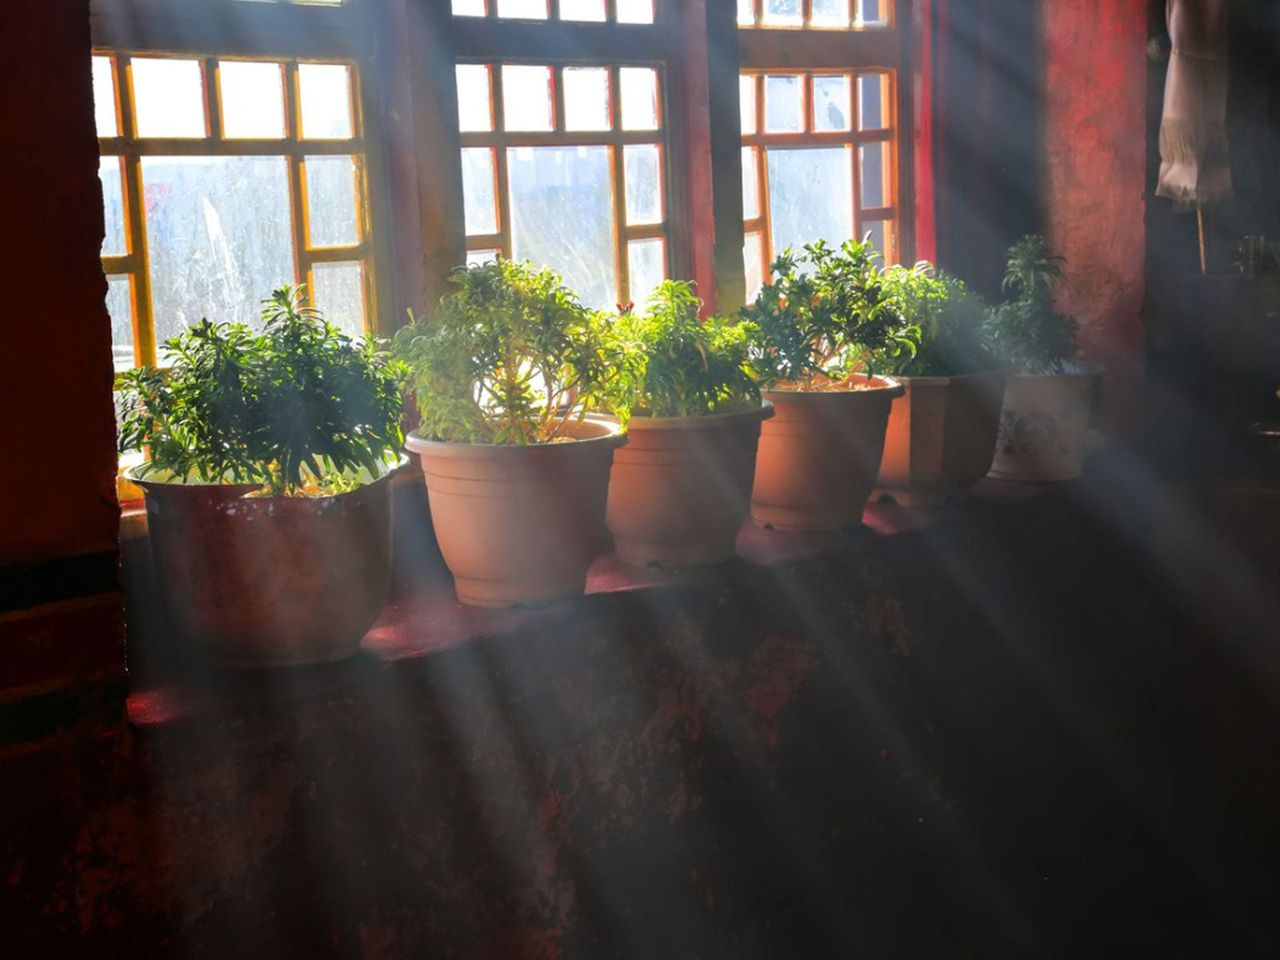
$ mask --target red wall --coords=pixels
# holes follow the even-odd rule
[[[1146,158],[1146,78],[1147,0],[1055,0],[1044,4],[1046,184],[1047,231],[1052,244],[1067,257],[1067,277],[1061,296],[1061,307],[1081,320],[1081,343],[1087,356],[1107,366],[1106,410],[1109,426],[1121,430],[1133,420],[1136,378],[1140,375],[1143,341],[1140,315],[1144,288],[1144,201]]]
[[[6,0],[0,7],[0,35],[13,39],[5,51],[9,80],[0,96],[0,126],[7,140],[0,152],[0,206],[4,219],[0,247],[5,279],[0,322],[0,508],[0,565],[116,549],[117,530],[111,350],[104,298],[106,287],[99,261],[103,227],[90,73],[88,0]]]

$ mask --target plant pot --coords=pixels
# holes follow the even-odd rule
[[[750,514],[755,523],[783,530],[831,531],[859,523],[880,468],[889,416],[894,398],[904,395],[904,387],[892,378],[859,378],[862,388],[827,391],[766,390],[762,395],[774,405],[775,416],[762,425]]]
[[[990,468],[994,453],[1005,377],[990,373],[947,377],[901,377],[906,393],[894,402],[888,424],[884,455],[876,485],[878,492],[889,496],[904,506],[933,506],[982,479]]]
[[[1037,482],[1059,482],[1079,477],[1088,453],[1089,429],[1094,398],[1101,368],[1082,364],[1076,371],[1047,375],[1017,375],[1009,378],[1005,392],[994,459],[989,475],[997,479]]]
[[[566,425],[568,441],[521,446],[447,443],[409,436],[406,447],[420,457],[438,544],[454,579],[458,599],[464,604],[501,609],[519,604],[537,605],[585,592],[587,570],[600,549],[600,535],[614,450],[626,442],[615,424],[587,420]]]
[[[391,568],[390,473],[349,493],[323,497],[247,496],[261,488],[254,485],[209,485],[164,483],[141,479],[131,470],[128,478],[143,489],[157,582],[172,628],[226,665],[251,667],[330,662],[353,654],[385,605]]]
[[[700,417],[674,418],[632,417],[628,425],[629,444],[615,456],[609,489],[607,521],[619,558],[630,564],[683,568],[709,566],[723,562],[734,554],[736,536],[747,516],[762,421],[773,416],[773,405],[766,403],[757,409]]]

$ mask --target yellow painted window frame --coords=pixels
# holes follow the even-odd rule
[[[617,303],[623,305],[632,302],[629,251],[631,241],[659,239],[663,244],[663,278],[672,277],[671,203],[667,132],[666,82],[662,63],[632,62],[519,63],[510,65],[547,67],[551,71],[552,129],[548,131],[505,131],[501,66],[511,62],[459,59],[458,65],[483,65],[488,71],[491,130],[460,132],[461,149],[482,148],[491,150],[498,232],[490,234],[466,234],[467,255],[495,251],[508,258],[512,255],[510,200],[507,171],[507,149],[522,147],[607,147],[609,151],[614,228],[613,245]],[[610,75],[609,130],[596,131],[566,130],[564,97],[564,71],[567,66],[606,69]],[[655,146],[659,149],[659,199],[663,217],[657,223],[627,224],[626,195],[625,147],[634,145]],[[654,70],[657,87],[657,128],[650,130],[623,130],[621,112],[621,69],[630,67]]]
[[[149,156],[251,156],[283,157],[287,160],[294,261],[294,282],[312,288],[316,263],[351,262],[361,264],[363,318],[366,331],[374,327],[377,314],[367,162],[357,63],[339,58],[304,59],[287,57],[195,56],[191,54],[94,49],[93,55],[111,59],[118,136],[98,138],[102,158],[118,157],[122,168],[126,253],[101,257],[107,277],[129,277],[135,365],[156,365],[158,358],[150,280],[147,229],[143,199],[142,158]],[[206,137],[146,138],[137,136],[132,65],[135,59],[179,59],[198,62],[201,70]],[[228,138],[224,135],[219,63],[231,61],[282,64],[285,126],[283,137],[260,139]],[[354,245],[311,246],[305,166],[307,156],[350,156],[353,161],[358,240]],[[353,137],[338,139],[315,139],[302,137],[297,67],[304,62],[346,66],[350,79],[350,110]]]

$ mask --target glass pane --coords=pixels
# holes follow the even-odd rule
[[[495,181],[493,152],[488,148],[462,148],[462,157],[465,229],[468,235],[497,233],[498,228],[495,195]]]
[[[145,58],[134,58],[132,64],[136,123],[138,136],[146,137],[203,138],[206,134],[202,73],[198,61]]]
[[[775,24],[797,25],[801,23],[801,0],[764,0],[762,21],[767,24]]]
[[[744,261],[745,290],[746,302],[751,303],[756,299],[763,285],[765,268],[763,261],[764,257],[763,246],[763,235],[757,232],[745,234],[743,251]]]
[[[656,130],[659,126],[658,90],[657,74],[655,70],[648,68],[623,67],[619,70],[621,91],[622,125],[624,130]]]
[[[116,111],[115,88],[112,63],[110,57],[96,56],[92,58],[92,76],[95,112],[96,134],[100,137],[116,137],[119,131]]]
[[[803,132],[802,103],[802,86],[801,77],[794,75],[766,75],[765,80],[765,132]]]
[[[887,97],[888,89],[887,74],[861,74],[858,79],[859,111],[859,130],[884,129],[887,125]]]
[[[644,240],[631,241],[628,245],[628,266],[630,278],[630,300],[639,307],[645,303],[656,286],[666,278],[664,241],[658,237]]]
[[[799,250],[802,245],[821,238],[836,246],[853,235],[851,154],[847,147],[772,149],[768,151],[768,180],[772,247],[776,255],[788,247]]]
[[[855,0],[857,11],[857,17],[858,25],[875,25],[887,23],[884,9],[883,0]]]
[[[502,65],[503,117],[504,128],[509,131],[548,131],[552,129],[551,69],[545,66],[508,65]]]
[[[868,235],[873,246],[881,253],[884,260],[888,263],[896,262],[897,254],[893,247],[894,239],[891,221],[875,221],[862,224],[862,231],[864,235]]]
[[[470,266],[483,264],[496,260],[500,252],[497,249],[469,250],[466,255],[466,265]]]
[[[743,219],[754,219],[760,215],[758,167],[755,148],[745,146],[742,150],[743,182]]]
[[[563,275],[565,281],[589,306],[605,308],[616,303],[617,291],[614,263],[614,222],[609,151],[607,147],[566,147],[510,148],[507,153],[513,257],[552,267]]]
[[[660,156],[659,146],[653,145],[633,145],[624,147],[626,217],[629,225],[660,223],[663,217],[661,187]]]
[[[742,134],[756,134],[757,128],[756,78],[752,75],[741,75],[739,83],[740,91],[740,111],[742,130]]]
[[[309,139],[344,139],[353,136],[351,108],[351,88],[350,67],[340,64],[321,64],[303,63],[298,65],[299,94],[302,136]]]
[[[100,159],[99,176],[102,184],[104,208],[105,234],[101,251],[103,255],[125,255],[128,251],[126,236],[121,158],[113,156],[105,156]]]
[[[459,64],[456,68],[456,79],[458,91],[459,113],[459,128],[461,132],[491,131],[493,127],[490,91],[490,79],[489,68],[483,64]]]
[[[294,282],[294,260],[287,163],[285,157],[144,157],[141,162],[147,215],[152,293],[157,344],[204,317],[216,322],[257,322],[261,308],[260,301],[281,285]]]
[[[811,21],[812,25],[822,27],[849,27],[849,0],[813,0]]]
[[[108,289],[105,302],[110,321],[114,368],[118,371],[133,368],[135,361],[132,321],[131,292],[131,282],[129,276],[108,276]]]
[[[866,144],[859,148],[861,204],[864,209],[888,206],[891,202],[888,178],[890,170],[887,161],[887,144],[883,143]]]
[[[312,302],[321,311],[326,319],[353,337],[362,336],[365,330],[362,265],[358,262],[325,263],[314,263],[312,270],[313,278]]]
[[[355,158],[346,156],[305,157],[305,167],[309,216],[309,242],[312,247],[352,245],[360,241],[357,213]]]
[[[499,17],[506,18],[529,19],[548,19],[548,9],[547,0],[497,0],[497,13]]]
[[[565,129],[571,131],[595,131],[608,130],[610,126],[609,95],[609,71],[604,68],[566,68],[563,73],[565,121]]]
[[[754,19],[753,0],[737,0],[737,21],[740,26],[750,26],[754,25]]]
[[[218,73],[221,92],[224,135],[229,138],[283,138],[285,129],[282,66],[277,63],[230,61],[219,61]]]
[[[606,18],[604,0],[560,0],[560,16],[561,20],[578,21],[603,22]]]
[[[619,23],[630,24],[648,24],[654,22],[654,0],[616,0],[617,19]]]
[[[452,0],[452,13],[456,16],[473,16],[482,17],[486,15],[485,0]]]
[[[843,75],[829,76],[818,75],[813,78],[813,130],[818,131],[846,131],[851,129],[851,104],[849,78]]]

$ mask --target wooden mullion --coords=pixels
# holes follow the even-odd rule
[[[314,293],[312,289],[311,264],[308,248],[308,222],[309,214],[305,173],[305,162],[300,149],[291,149],[288,156],[288,164],[292,235],[294,250],[294,270],[296,283],[307,284],[307,302],[315,306]],[[297,144],[301,140],[298,66],[296,62],[288,62],[285,67],[286,133],[289,140]]]
[[[360,243],[353,245],[312,247],[307,250],[309,264],[343,262],[369,259],[372,250],[368,243]]]
[[[915,171],[913,160],[912,137],[916,128],[912,90],[912,52],[915,47],[915,33],[909,0],[898,0],[897,5],[887,0],[889,4],[894,25],[899,26],[900,54],[898,68],[892,76],[891,81],[896,112],[894,119],[893,161],[894,165],[893,198],[897,211],[897,227],[894,234],[901,262],[913,262],[916,258],[916,240],[914,227],[916,196]]]
[[[900,40],[896,31],[888,29],[860,30],[803,30],[770,28],[739,31],[738,40],[742,64],[747,67],[775,72],[793,72],[799,70],[846,70],[853,66],[863,69],[897,69],[900,58]]]
[[[134,101],[131,60],[127,54],[114,54],[113,58],[117,96],[123,183],[128,251],[137,268],[132,272],[131,293],[131,307],[135,362],[139,365],[155,366],[157,354],[149,264],[142,175],[140,158],[133,146],[137,131]]]
[[[565,130],[564,65],[552,65],[550,71],[552,114],[552,126],[554,131],[563,133]]]
[[[200,60],[204,99],[206,133],[211,144],[218,144],[225,140],[225,136],[221,96],[220,69],[217,59],[213,57],[205,57]]]
[[[466,245],[468,250],[500,249],[503,243],[503,237],[501,233],[493,234],[478,234],[468,235],[466,239]]]
[[[895,136],[894,130],[882,130],[862,132],[854,131],[831,131],[800,133],[779,133],[748,135],[742,135],[742,146],[799,147],[843,146],[850,143],[859,144],[883,142],[891,142]]]
[[[630,286],[629,259],[626,239],[625,165],[622,145],[614,144],[609,148],[612,173],[612,191],[613,197],[615,262],[618,303],[623,304],[630,302]],[[613,93],[620,90],[620,67],[612,64],[609,68],[610,76],[610,127],[612,131],[621,131],[621,113],[620,96]]]
[[[112,275],[121,275],[136,272],[138,268],[137,259],[130,254],[123,255],[105,255],[101,257],[101,261],[104,273]]]
[[[493,118],[494,133],[499,138],[490,146],[495,181],[494,194],[497,205],[499,254],[510,259],[513,255],[508,182],[507,153],[505,144],[501,140],[501,135],[505,128],[505,112],[503,98],[503,79],[501,66],[493,63],[490,67],[490,78],[491,114]]]
[[[254,139],[217,141],[207,138],[145,138],[128,143],[122,138],[106,138],[101,143],[101,152],[106,153],[123,153],[126,149],[141,156],[278,156],[304,152],[313,155],[343,155],[363,153],[366,145],[363,138],[336,140],[315,140],[299,141],[287,137],[265,140]]]
[[[812,135],[814,131],[813,112],[813,83],[814,73],[807,71],[801,75],[802,127],[805,134]]]
[[[360,250],[362,307],[365,331],[374,334],[381,334],[379,284],[382,264],[390,264],[391,257],[379,257],[371,218],[375,188],[372,173],[374,166],[366,152],[352,153],[352,172],[358,237],[360,242],[356,246]],[[351,131],[365,138],[364,71],[357,66],[348,65]],[[388,289],[390,277],[382,278],[382,289]]]
[[[625,241],[652,239],[667,239],[668,229],[668,224],[664,221],[660,223],[628,225],[624,227],[623,236]]]
[[[558,131],[483,132],[469,132],[461,134],[460,141],[462,147],[498,147],[599,146],[661,144],[663,138],[661,130],[631,131]]]
[[[801,7],[801,22],[802,26],[807,27],[811,26],[813,14],[812,0],[802,0]]]
[[[606,23],[617,24],[617,0],[605,0],[605,19]]]
[[[743,224],[744,234],[754,232],[762,232],[767,226],[763,217],[758,215],[757,217],[744,219]]]
[[[769,191],[767,187],[768,169],[767,149],[761,148],[758,152],[757,169],[758,173],[757,186],[759,201],[760,218],[763,228],[761,232],[761,249],[763,257],[762,276],[767,283],[770,275],[770,266],[774,259],[771,231],[771,208]]]

